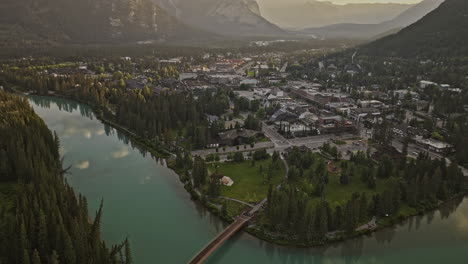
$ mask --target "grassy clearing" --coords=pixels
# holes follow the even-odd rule
[[[258,202],[262,200],[267,196],[269,185],[277,186],[284,178],[285,170],[283,164],[279,161],[279,169],[274,170],[272,179],[270,183],[266,182],[267,174],[267,170],[271,162],[271,157],[270,159],[256,162],[254,166],[252,166],[251,161],[245,161],[241,163],[236,163],[232,162],[211,164],[209,168],[211,174],[217,170],[222,175],[230,177],[235,182],[231,187],[221,186],[220,195],[223,196],[232,198],[247,202]],[[264,168],[262,173],[260,167]]]
[[[376,186],[375,190],[368,188],[367,184],[363,183],[360,178],[354,178],[350,179],[350,183],[347,185],[342,185],[340,182],[340,174],[329,174],[329,183],[325,187],[324,193],[324,197],[332,204],[340,204],[344,205],[352,197],[353,193],[366,193],[367,198],[371,199],[372,196],[376,194],[381,193],[387,189],[392,182],[391,179],[377,179]]]
[[[334,140],[333,143],[337,145],[346,145],[347,144],[346,141],[340,140]]]

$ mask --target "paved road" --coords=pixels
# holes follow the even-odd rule
[[[243,204],[252,208],[256,206],[255,205],[239,200],[232,198],[220,196],[218,198],[226,200],[228,200],[236,202]]]
[[[286,148],[292,145],[291,143],[280,134],[273,128],[269,126],[264,122],[262,124],[262,131],[265,135],[267,137],[274,143],[276,149],[277,148],[282,147],[286,147]]]
[[[240,75],[245,75],[245,71],[248,69],[249,69],[253,66],[255,62],[250,62],[248,63],[237,70],[236,73]]]
[[[280,73],[285,73],[288,66],[288,62],[285,62],[281,69],[280,68]]]
[[[416,159],[420,152],[427,153],[431,159],[440,159],[444,158],[446,161],[448,166],[449,165],[453,162],[451,160],[437,153],[432,152],[428,150],[418,146],[414,144],[409,144],[408,147],[408,156]],[[392,146],[396,148],[397,150],[401,152],[403,148],[403,143],[396,139],[395,138],[392,142]],[[461,166],[459,166],[465,176],[468,177],[468,169],[465,168]]]
[[[370,229],[368,230],[372,230],[376,228],[377,227],[376,220],[377,222],[377,218],[374,216],[371,220],[371,221],[366,224],[363,225],[357,228],[356,227],[356,231],[360,231]]]
[[[355,137],[355,135],[351,134],[345,134],[338,136],[331,134],[313,136],[309,137],[288,139],[285,138],[280,134],[272,126],[268,126],[266,123],[262,123],[262,129],[263,133],[272,141],[275,146],[275,150],[280,152],[284,152],[284,150],[290,147],[295,146],[306,146],[312,149],[317,148],[321,146],[325,143],[331,140],[336,139],[343,139]]]
[[[276,146],[271,142],[262,142],[255,144],[253,148],[249,145],[248,144],[246,149],[245,150],[244,145],[239,146],[238,150],[237,147],[226,147],[224,151],[222,147],[218,148],[218,152],[216,152],[216,149],[208,149],[192,151],[192,156],[197,156],[204,157],[211,154],[219,154],[219,155],[231,153],[236,152],[248,152],[257,150],[262,149],[268,149],[273,148]]]

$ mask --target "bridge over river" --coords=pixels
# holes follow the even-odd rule
[[[245,226],[257,213],[263,206],[267,201],[267,199],[265,199],[255,206],[249,211],[245,212],[236,218],[236,220],[227,227],[212,240],[195,256],[187,264],[200,264],[204,262],[210,255],[228,239],[235,234]]]

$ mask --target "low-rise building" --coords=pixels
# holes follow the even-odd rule
[[[448,144],[448,143],[433,139],[424,139],[421,137],[417,137],[413,140],[415,140],[416,144],[430,151],[441,154],[447,154],[451,152],[453,147],[452,145]]]
[[[356,109],[351,109],[350,113],[350,117],[354,120],[357,121],[361,121],[362,119],[370,117],[375,118],[380,116],[381,115],[381,111],[375,108],[354,108]]]
[[[218,133],[218,138],[220,145],[229,146],[234,146],[238,145],[247,144],[250,138],[260,136],[262,133],[258,131],[251,130],[245,129],[232,129],[234,130],[229,130],[224,132]]]
[[[421,80],[420,83],[420,88],[423,89],[424,89],[430,86],[437,86],[438,84],[434,82],[423,80]]]

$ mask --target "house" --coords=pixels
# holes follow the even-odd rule
[[[451,86],[448,84],[440,84],[439,87],[444,90],[446,90],[450,88]]]
[[[357,105],[363,108],[368,108],[370,107],[375,108],[379,108],[383,106],[384,104],[381,102],[377,100],[358,100]]]
[[[129,79],[131,80],[126,80],[126,88],[132,90],[142,90],[145,86],[147,82],[143,81],[145,80],[133,79]]]
[[[288,133],[293,136],[303,136],[307,135],[307,133],[311,131],[311,128],[308,126],[303,124],[297,123],[293,123],[291,124],[287,122],[283,122],[282,124],[277,124],[277,127],[278,125],[280,131],[284,133]]]
[[[327,67],[327,71],[331,73],[332,72],[336,72],[338,70],[337,66],[333,65],[335,64],[331,64]]]
[[[206,114],[206,118],[208,122],[210,125],[213,124],[217,123],[220,119],[218,116]]]
[[[179,76],[179,81],[183,81],[189,79],[193,80],[197,79],[198,75],[197,73],[192,73],[188,72],[186,73],[180,73]]]
[[[250,138],[255,137],[262,135],[262,133],[258,131],[256,131],[245,129],[232,129],[234,130],[229,130],[224,132],[218,133],[218,138],[220,145],[231,146],[241,145],[246,144],[248,143]]]
[[[329,125],[333,124],[334,125],[343,121],[343,117],[338,115],[334,115],[336,116],[320,116],[318,119],[318,123],[323,126]]]
[[[318,116],[308,111],[306,111],[299,116],[299,120],[300,120],[305,124],[311,126],[309,125],[314,125],[316,124],[318,120]]]
[[[419,95],[418,93],[407,90],[397,90],[393,92],[395,96],[396,97],[401,100],[405,99],[405,97],[409,94],[410,94],[412,99],[419,99]]]
[[[381,111],[375,108],[357,108],[355,109],[351,109],[350,113],[350,117],[354,120],[359,121],[367,117],[377,117],[381,115]]]
[[[289,121],[287,122],[293,121],[298,119],[298,116],[295,114],[289,111],[284,108],[282,108],[278,110],[270,117],[269,122],[274,122]]]
[[[393,134],[397,137],[402,137],[400,138],[406,137],[408,130],[408,126],[404,124],[400,124],[402,125],[397,125],[392,128],[392,130]]]
[[[258,80],[254,79],[244,79],[246,80],[242,80],[240,83],[240,85],[256,86],[259,82]]]
[[[437,86],[437,83],[429,81],[423,80],[421,80],[420,83],[420,88],[423,89],[424,89],[430,86]]]

